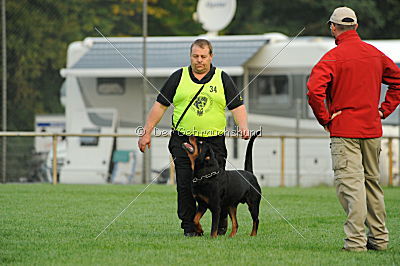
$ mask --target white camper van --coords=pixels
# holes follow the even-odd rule
[[[53,151],[52,149],[53,141],[52,137],[47,137],[42,136],[38,137],[35,137],[34,141],[35,153],[33,161],[38,162],[34,168],[33,172],[35,172],[36,178],[42,181],[52,182],[52,165]],[[61,114],[39,114],[35,116],[35,132],[40,133],[65,133],[66,131],[65,115]],[[64,159],[66,155],[66,139],[63,137],[59,137],[57,141],[58,142],[57,149],[57,156],[58,174],[64,163]]]
[[[143,124],[142,117],[144,96],[150,107],[154,101],[159,90],[170,74],[179,68],[190,64],[189,55],[189,46],[198,36],[187,37],[147,37],[147,75],[150,82],[145,93],[143,92],[142,67],[142,38],[90,38],[70,44],[68,49],[67,66],[61,70],[61,75],[66,78],[66,94],[65,101],[66,131],[73,133],[135,133],[135,129]],[[314,118],[308,106],[306,96],[306,82],[313,66],[321,56],[335,45],[333,38],[317,37],[299,37],[294,40],[280,33],[260,35],[206,37],[213,43],[215,53],[213,63],[231,75],[244,96],[247,109],[249,113],[249,124],[251,129],[262,129],[264,135],[301,134],[327,136]],[[117,175],[121,183],[128,182],[134,183],[139,182],[141,173],[141,155],[137,148],[137,139],[125,138],[67,137],[65,162],[61,170],[60,183],[106,183],[115,178],[117,163],[125,163],[124,172]],[[287,139],[285,143],[285,185],[304,185],[333,184],[329,150],[329,139],[302,139],[297,144],[295,139]],[[281,144],[279,138],[263,139],[259,138],[254,149],[254,169],[262,185],[277,186],[281,184],[280,176],[281,170]],[[161,138],[152,139],[152,169],[156,172],[168,165],[170,159],[167,147],[168,138]],[[235,139],[227,139],[228,155],[227,168],[242,168],[247,141]],[[400,63],[400,41],[370,41],[398,63]],[[170,129],[172,108],[169,109],[157,128]],[[386,123],[397,124],[398,115],[394,114]],[[296,165],[296,158],[300,158],[299,165]],[[389,126],[389,130],[398,130]],[[295,147],[299,147],[297,156]]]

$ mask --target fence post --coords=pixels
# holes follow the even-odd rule
[[[297,99],[296,100],[296,135],[297,135],[295,140],[296,142],[296,156],[295,154],[296,162],[296,185],[299,186],[300,186],[300,139],[298,135],[300,134],[300,130],[301,110],[301,99],[299,98]]]
[[[2,138],[2,172],[2,181],[5,185],[6,181],[6,176],[7,160],[6,162],[7,156],[7,138],[8,137],[4,136]]]
[[[285,136],[280,136],[281,144],[281,172],[280,183],[280,187],[284,187],[285,185],[285,172],[284,174],[285,168]]]
[[[52,173],[53,185],[56,185],[57,183],[57,136],[58,138],[57,134],[54,134],[52,138],[53,138],[53,150],[52,167]]]
[[[388,171],[389,175],[389,186],[392,186],[393,184],[393,155],[392,144],[393,138],[391,137],[389,137],[388,142],[388,150],[389,164],[388,168],[389,167]]]
[[[1,8],[2,34],[1,32],[2,38],[2,119],[2,131],[7,132],[7,61],[6,36],[7,38],[6,31],[6,0],[1,0]],[[6,161],[7,157],[7,139],[5,135],[2,138],[3,143],[2,154],[2,173],[3,183],[6,183],[6,169],[7,165]]]

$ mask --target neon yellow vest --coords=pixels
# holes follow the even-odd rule
[[[226,123],[225,109],[226,103],[224,89],[222,79],[222,72],[220,69],[216,68],[212,79],[207,83],[205,85],[203,89],[186,113],[178,126],[179,127],[174,129],[185,135],[191,135],[205,137],[215,136],[224,134]],[[183,67],[182,75],[173,100],[174,109],[173,118],[173,126],[177,123],[182,114],[191,100],[202,86],[202,84],[197,84],[191,80],[188,67]]]

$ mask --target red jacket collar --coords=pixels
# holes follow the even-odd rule
[[[344,42],[348,41],[361,40],[356,30],[349,30],[339,35],[335,40],[336,45],[338,45]]]

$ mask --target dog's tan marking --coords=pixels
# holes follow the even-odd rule
[[[189,136],[189,143],[193,146],[194,150],[193,153],[189,153],[189,152],[185,150],[191,162],[191,166],[192,170],[194,170],[195,162],[196,159],[199,155],[198,147],[197,145],[197,141],[195,137],[191,136],[190,138]]]
[[[237,215],[236,217],[237,212],[237,208],[235,207],[229,207],[228,209],[229,215],[231,219],[232,223],[232,230],[229,236],[230,237],[232,237],[236,235],[238,228]]]
[[[257,235],[258,223],[255,221],[253,221],[253,226],[252,231],[250,235],[251,236],[256,236]]]
[[[197,212],[194,218],[194,222],[195,228],[197,233],[201,234],[205,233],[204,232],[200,223],[200,220],[204,214],[204,212]]]

